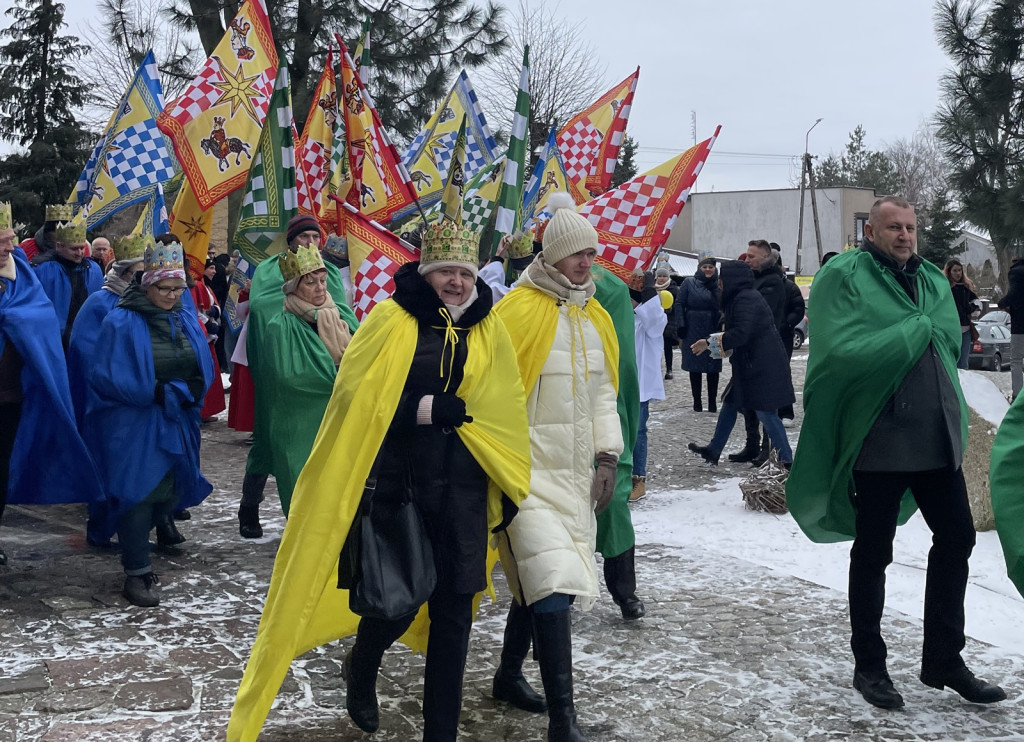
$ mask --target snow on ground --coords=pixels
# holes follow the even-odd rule
[[[706,550],[739,557],[762,566],[846,593],[850,543],[816,544],[806,538],[790,515],[777,516],[745,509],[739,488],[740,478],[724,480],[718,488],[708,491],[669,490],[648,495],[649,506],[632,512],[638,544],[653,543]],[[998,539],[994,532],[978,533],[978,541],[971,560],[971,575],[966,602],[967,635],[1018,654],[1024,654],[1024,633],[1019,629],[1024,612],[1024,601],[1008,578]],[[918,512],[898,531],[894,547],[894,562],[887,571],[887,609],[922,618],[927,555],[932,535]]]

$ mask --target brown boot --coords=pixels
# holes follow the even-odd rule
[[[632,502],[638,501],[646,496],[646,491],[645,476],[632,476],[632,488],[629,497],[629,501]]]

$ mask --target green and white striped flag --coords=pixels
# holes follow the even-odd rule
[[[510,139],[497,206],[497,210],[491,248],[491,253],[494,254],[503,235],[513,233],[521,224],[521,208],[525,159],[527,147],[528,125],[530,102],[529,77],[529,46],[525,45]]]
[[[286,224],[298,212],[292,114],[288,69],[283,64],[279,69],[264,125],[249,171],[238,223],[234,235],[234,246],[250,264],[256,265],[269,256],[280,252],[286,245]]]

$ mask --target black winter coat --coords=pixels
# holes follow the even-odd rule
[[[678,341],[678,330],[675,306],[679,291],[679,287],[670,281],[668,285],[663,290],[669,292],[672,297],[672,304],[670,308],[665,311],[667,322],[663,335],[669,342],[674,343]]]
[[[699,270],[695,275],[684,280],[679,289],[675,304],[677,329],[682,353],[682,369],[694,373],[720,373],[722,368],[722,360],[711,358],[709,353],[694,355],[689,346],[698,340],[707,338],[711,333],[719,331],[721,323],[721,315],[719,304],[718,276],[717,272],[708,280]]]
[[[739,409],[773,411],[795,403],[795,397],[790,374],[788,358],[764,297],[753,288],[753,273],[747,265],[739,261],[730,261],[722,264],[723,302],[726,329],[722,341],[724,350],[731,350],[732,380],[723,398]]]
[[[787,348],[792,348],[794,329],[803,319],[806,313],[806,303],[799,287],[791,279],[785,278],[784,283],[786,298],[784,325],[779,332],[784,344]]]
[[[1024,334],[1024,261],[1016,261],[1010,268],[1008,273],[1009,291],[997,303],[999,307],[1009,312],[1011,319],[1011,335]]]
[[[416,350],[396,412],[379,454],[380,467],[375,498],[400,498],[405,490],[407,473],[411,473],[413,496],[431,539],[438,576],[438,585],[458,594],[477,593],[486,587],[485,563],[487,546],[487,476],[455,432],[436,425],[416,425],[416,414],[421,398],[426,395],[457,394],[462,379],[472,327],[487,317],[492,305],[491,291],[481,280],[477,282],[478,298],[454,326],[460,340],[453,345],[445,342],[444,323],[438,311],[444,306],[435,291],[417,271],[418,261],[403,266],[396,272],[394,301],[418,320],[419,328]]]
[[[777,329],[781,333],[785,327],[787,298],[784,273],[776,265],[761,271],[753,271],[753,288],[761,294],[766,302]]]

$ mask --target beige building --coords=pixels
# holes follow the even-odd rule
[[[796,252],[800,210],[800,190],[786,189],[699,193],[692,194],[676,221],[665,247],[671,251],[696,254],[707,250],[722,258],[735,258],[744,251],[750,240],[759,238],[778,243],[782,248],[783,264],[795,271],[798,263]],[[859,245],[870,209],[876,198],[873,189],[840,187],[815,189],[823,253],[841,251],[846,244]],[[805,207],[800,275],[813,275],[819,267],[810,190],[804,193]]]

